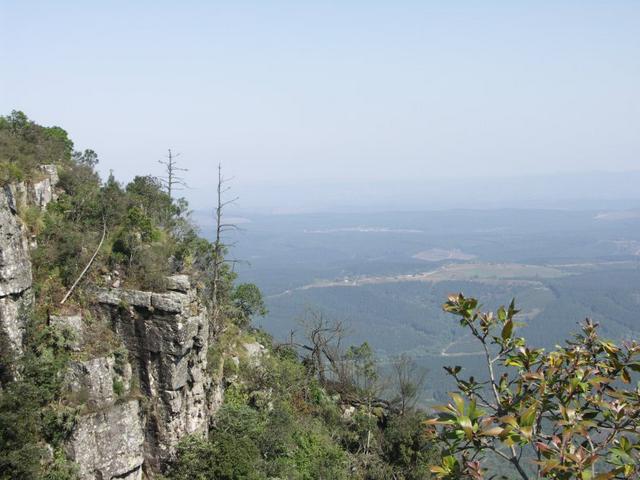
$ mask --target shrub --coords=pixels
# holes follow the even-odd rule
[[[439,479],[482,478],[488,455],[512,466],[519,478],[586,479],[637,478],[640,474],[640,389],[624,387],[631,382],[631,372],[640,372],[640,345],[633,341],[620,346],[599,337],[596,323],[587,320],[582,327],[582,332],[563,346],[549,352],[529,346],[523,338],[514,336],[517,311],[513,300],[507,308],[501,307],[495,313],[480,311],[477,300],[460,295],[452,295],[444,305],[444,310],[457,316],[461,325],[467,329],[483,348],[488,375],[487,381],[462,378],[460,366],[447,369],[457,383],[458,391],[451,393],[452,402],[440,408],[441,414],[427,423],[439,429],[434,431],[446,452],[441,463],[431,468]]]
[[[254,444],[249,438],[220,431],[211,442],[198,437],[188,437],[179,444],[177,450],[178,461],[170,469],[169,478],[176,480],[254,480],[267,479],[255,468],[260,461],[259,452]]]
[[[75,410],[58,404],[54,401],[60,398],[62,381],[61,372],[65,369],[68,359],[68,343],[62,332],[33,318],[29,324],[27,349],[19,362],[20,378],[7,384],[0,396],[0,479],[38,479],[46,467],[46,452],[42,446],[44,441],[58,446],[71,431],[75,420]]]
[[[20,182],[25,179],[25,173],[23,169],[17,164],[13,162],[6,161],[2,161],[0,164],[0,186],[5,185],[11,183]]]
[[[113,389],[114,393],[117,397],[121,397],[124,393],[125,387],[124,389],[124,385],[122,381],[118,379],[113,379]]]

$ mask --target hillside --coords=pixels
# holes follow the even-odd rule
[[[253,284],[239,284],[224,257],[225,246],[203,240],[192,223],[185,200],[170,198],[161,179],[152,176],[138,177],[124,186],[112,175],[103,181],[94,170],[99,158],[92,150],[77,153],[63,128],[38,126],[19,111],[0,119],[0,375],[0,479],[114,479],[169,478],[254,479],[429,478],[428,464],[439,456],[420,425],[425,415],[409,406],[415,395],[384,399],[374,357],[367,344],[336,350],[328,336],[334,327],[323,323],[314,337],[287,345],[273,343],[269,336],[251,326],[252,318],[264,313],[263,297]],[[310,345],[318,347],[318,355],[301,355]]]

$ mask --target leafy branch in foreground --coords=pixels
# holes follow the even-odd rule
[[[438,416],[426,421],[428,432],[444,444],[442,464],[432,466],[431,471],[440,479],[467,478],[481,480],[487,472],[486,462],[490,454],[514,467],[521,479],[536,478],[598,480],[637,478],[640,474],[640,386],[630,387],[633,372],[640,372],[640,346],[635,341],[618,345],[599,337],[596,324],[587,319],[582,326],[582,332],[563,346],[549,352],[528,346],[523,338],[514,336],[516,309],[513,300],[508,308],[500,307],[496,313],[481,311],[477,300],[460,294],[451,296],[442,309],[459,317],[461,326],[467,327],[482,347],[489,377],[485,382],[461,378],[461,367],[447,367],[447,372],[456,380],[458,392],[451,393],[452,403],[437,408]]]

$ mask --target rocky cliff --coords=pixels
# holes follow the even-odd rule
[[[169,292],[158,293],[118,289],[101,289],[96,291],[96,298],[102,320],[108,322],[125,345],[134,368],[134,375],[139,385],[140,393],[146,400],[144,427],[145,436],[144,455],[147,468],[158,471],[173,456],[175,444],[185,435],[196,433],[206,435],[209,419],[219,403],[219,398],[212,394],[211,378],[207,375],[208,323],[207,309],[200,301],[196,291],[190,286],[189,277],[181,274],[168,278]]]
[[[79,341],[74,347],[85,360],[71,361],[66,381],[68,391],[85,406],[66,445],[67,455],[80,466],[81,479],[140,479],[143,472],[150,477],[164,469],[175,453],[175,445],[187,434],[207,435],[209,422],[222,400],[220,385],[212,385],[211,376],[207,374],[208,326],[207,310],[185,274],[167,278],[169,291],[160,293],[114,288],[95,288],[94,293],[96,317],[90,323],[77,316],[53,317],[52,321],[70,330]],[[96,334],[106,328],[114,333],[116,338],[105,337],[103,341],[111,346],[112,352],[104,354],[104,348],[98,348],[99,355],[90,355],[95,348]]]
[[[174,275],[166,279],[167,290],[162,292],[139,291],[120,288],[96,288],[87,290],[91,293],[87,306],[69,315],[49,315],[49,323],[67,335],[72,353],[64,378],[65,399],[77,412],[71,433],[63,446],[67,456],[77,464],[80,479],[92,480],[152,478],[164,469],[174,454],[177,443],[187,434],[207,435],[210,420],[222,401],[222,387],[213,383],[207,371],[207,352],[209,348],[209,322],[207,309],[187,275]],[[33,301],[31,251],[34,242],[20,217],[22,208],[43,208],[56,197],[55,186],[58,180],[54,167],[43,166],[43,180],[30,185],[21,184],[5,186],[0,192],[0,335],[3,351],[14,357],[22,355],[25,330]]]
[[[26,322],[33,299],[32,286],[32,269],[29,251],[33,245],[33,241],[20,216],[21,210],[31,207],[44,209],[50,201],[56,198],[55,186],[59,182],[55,165],[41,165],[42,179],[29,184],[19,183],[6,185],[0,189],[0,341],[4,349],[11,355],[21,355]]]

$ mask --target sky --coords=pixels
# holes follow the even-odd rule
[[[420,198],[422,185],[445,185],[443,196],[457,197],[455,185],[500,184],[500,179],[564,177],[570,186],[573,175],[634,172],[640,171],[640,1],[305,1],[62,1],[0,0],[0,113],[20,109],[40,124],[65,127],[78,147],[97,150],[104,175],[111,169],[124,181],[137,174],[162,173],[158,162],[169,148],[178,153],[190,188],[185,194],[197,208],[209,204],[218,161],[249,209],[268,206],[272,211],[295,210],[293,204],[319,208],[352,204],[359,195],[374,203],[378,188],[387,197]]]

